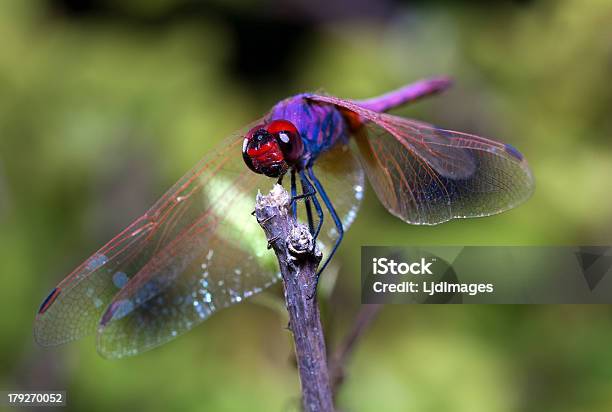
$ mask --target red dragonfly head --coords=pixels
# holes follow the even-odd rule
[[[266,125],[259,125],[251,129],[245,137],[242,149],[243,158],[247,166],[256,173],[265,175],[271,177],[279,177],[285,174],[290,167],[296,165],[300,159],[304,151],[304,147],[302,139],[296,127],[291,122],[284,120],[275,120]]]

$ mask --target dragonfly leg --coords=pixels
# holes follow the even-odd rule
[[[316,278],[315,289],[312,297],[316,296],[316,292],[320,275],[329,263],[336,251],[344,236],[344,231],[342,223],[335,210],[329,198],[321,184],[314,174],[312,168],[308,168],[308,175],[312,181],[319,195],[329,211],[338,232],[338,236],[331,251],[317,273]]]
[[[305,206],[307,217],[310,234],[314,236],[315,231],[314,230],[314,225],[312,212],[311,201],[309,197],[308,196],[305,200]],[[301,175],[302,194],[303,193],[304,195],[307,191],[307,185]]]
[[[296,178],[296,174],[295,169],[291,169],[291,207],[292,215],[296,220],[297,218],[297,205],[296,201],[297,191]]]
[[[302,194],[297,195],[296,170],[291,170],[291,200],[290,205],[292,212],[293,217],[297,219],[297,200],[306,199],[306,207],[307,211],[310,210],[310,204],[309,199],[315,196],[316,190],[310,185],[311,190],[307,192],[304,188],[304,184],[302,179]],[[307,212],[310,217],[311,219],[311,212]],[[309,222],[310,225],[310,219]]]
[[[324,221],[324,217],[323,210],[317,198],[316,194],[317,192],[303,170],[300,173],[300,177],[303,185],[308,186],[308,198],[313,200],[312,201],[319,220],[317,227],[313,235],[314,240],[316,241],[322,227]]]
[[[294,201],[302,199],[314,197],[314,196],[316,193],[316,192],[313,187],[313,190],[307,193],[303,193],[299,195],[294,196],[292,199],[292,201]]]
[[[303,199],[307,199],[313,197],[316,193],[316,191],[312,185],[313,184],[309,184],[309,189],[307,192],[304,188],[302,175],[300,175],[302,182],[303,191],[302,194],[298,195],[296,194],[292,194],[292,202],[294,202],[297,200]],[[297,184],[295,188],[297,189]]]

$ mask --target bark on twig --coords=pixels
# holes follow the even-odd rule
[[[321,253],[313,247],[314,241],[307,227],[297,222],[289,212],[290,196],[280,185],[276,185],[268,195],[257,195],[255,215],[277,257],[283,281],[286,303],[290,320],[290,329],[293,333],[297,362],[302,388],[303,410],[311,412],[324,412],[333,411],[333,403],[328,372],[324,337],[316,298],[314,298],[317,267],[321,259]]]

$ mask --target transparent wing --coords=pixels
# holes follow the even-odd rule
[[[264,190],[272,185],[272,181],[254,174],[243,165],[240,153],[236,151],[234,158],[203,187],[199,202],[204,205],[203,211],[194,223],[177,236],[140,269],[136,275],[117,293],[101,318],[98,331],[98,350],[103,356],[113,358],[133,355],[161,344],[187,331],[207,318],[215,311],[239,302],[272,285],[278,279],[276,262],[273,252],[268,250],[265,236],[252,214],[257,188]]]
[[[277,265],[273,253],[267,250],[265,236],[251,215],[257,190],[268,191],[274,181],[248,171],[243,163],[240,153],[243,133],[239,132],[222,143],[217,150],[211,152],[183,177],[147,212],[78,267],[55,288],[42,304],[35,323],[35,338],[41,345],[54,345],[77,339],[98,329],[98,350],[107,357],[118,357],[135,354],[163,343],[188,330],[219,309],[241,301],[278,281]],[[362,196],[364,175],[360,165],[345,145],[339,145],[320,157],[321,162],[316,167],[319,178],[328,189],[347,230],[354,219]],[[327,222],[319,240],[324,253],[330,249],[338,234]],[[262,122],[260,120],[246,127],[244,131]]]
[[[240,161],[235,163],[236,171],[226,167],[209,182],[210,191],[223,193],[223,196],[212,196],[217,199],[212,208],[213,212],[159,253],[117,294],[101,319],[98,335],[98,349],[103,356],[114,358],[133,355],[160,345],[187,331],[219,309],[239,302],[271,284],[278,278],[276,261],[272,252],[266,249],[266,241],[262,231],[250,213],[253,209],[255,194],[258,188],[267,190],[274,183],[269,180],[259,187],[251,177],[255,175],[244,166],[240,157],[236,156]],[[355,217],[363,188],[363,170],[345,146],[339,146],[323,156],[320,168],[322,178],[333,190],[339,213],[343,217],[346,230]],[[320,246],[328,252],[337,234],[328,231],[320,236]],[[337,155],[335,168],[330,168],[331,159]],[[262,268],[267,269],[265,278],[266,282],[262,283]]]
[[[437,224],[455,218],[477,217],[496,214],[516,206],[529,198],[534,188],[534,180],[525,158],[512,146],[476,136],[437,128],[428,124],[365,109],[349,101],[332,97],[313,95],[312,100],[336,105],[347,112],[354,124],[363,124],[354,134],[367,175],[380,200],[390,212],[408,223],[417,224]]]
[[[144,267],[189,230],[200,230],[207,233],[217,231],[223,220],[219,215],[219,207],[237,199],[244,200],[243,187],[264,187],[268,180],[252,173],[244,173],[245,167],[238,168],[243,133],[239,132],[224,141],[217,149],[211,152],[180,180],[142,216],[78,267],[57,286],[42,304],[36,319],[34,329],[36,341],[43,345],[54,345],[77,339],[96,330],[100,318],[113,297]],[[251,267],[262,265],[244,287],[257,291],[276,277],[276,271],[264,260],[255,257]],[[246,217],[233,216],[238,225],[249,221],[249,204],[244,204]],[[248,246],[256,247],[265,242],[261,233],[254,233],[253,241]],[[174,249],[177,258],[194,251]],[[236,265],[228,265],[226,269],[230,270]],[[243,247],[238,242],[234,247]]]

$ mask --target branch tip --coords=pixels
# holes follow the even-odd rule
[[[288,192],[279,184],[275,184],[271,191],[266,195],[264,195],[259,191],[256,197],[256,211],[262,209],[266,207],[277,207],[281,212],[286,213],[289,207],[291,198]]]

